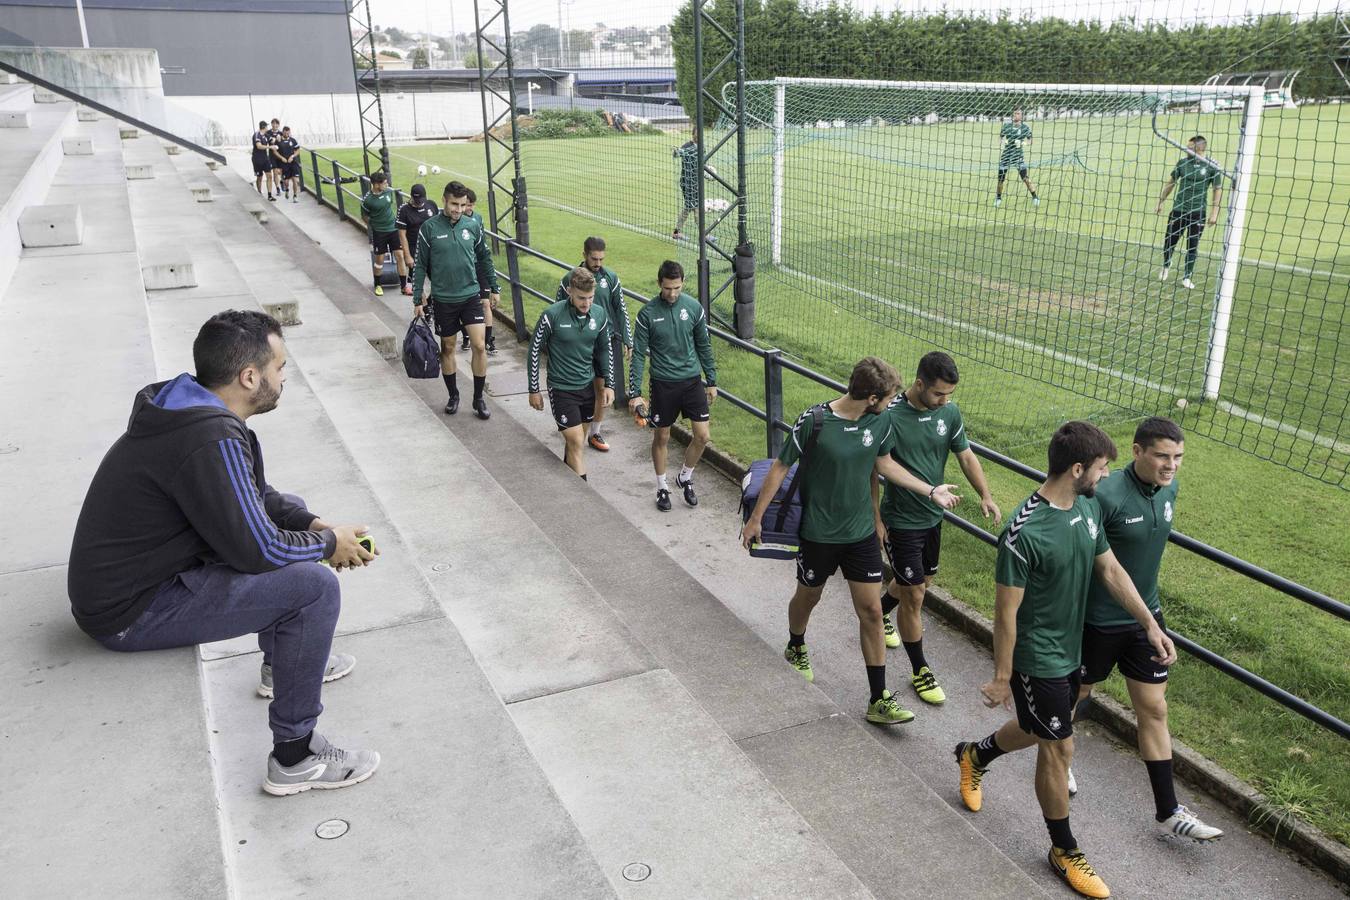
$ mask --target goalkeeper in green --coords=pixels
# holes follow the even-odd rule
[[[1192,277],[1197,259],[1199,242],[1206,225],[1216,225],[1223,194],[1223,174],[1218,165],[1206,158],[1207,143],[1203,136],[1197,134],[1187,142],[1188,155],[1176,164],[1163,188],[1154,212],[1161,216],[1165,201],[1175,188],[1176,194],[1167,223],[1162,247],[1163,255],[1163,267],[1159,277],[1162,282],[1168,280],[1174,251],[1183,232],[1188,240],[1182,285],[1187,291],[1195,287]],[[1206,217],[1207,191],[1212,191],[1212,207]]]
[[[679,180],[682,202],[682,208],[677,220],[672,237],[678,241],[684,239],[683,229],[688,216],[697,209],[700,175],[698,161],[698,144],[699,136],[698,127],[694,126],[691,139],[674,150],[672,154],[679,162],[680,169]]]
[[[1039,198],[1033,184],[1029,178],[1027,165],[1023,152],[1024,145],[1032,141],[1032,129],[1023,122],[1023,110],[1019,108],[1013,111],[1011,122],[1002,125],[999,136],[1002,143],[1002,148],[999,160],[995,207],[1001,206],[1006,177],[1009,169],[1016,168],[1021,179],[1030,193],[1034,205],[1039,206]]]

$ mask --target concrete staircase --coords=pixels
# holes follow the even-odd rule
[[[31,116],[28,128],[0,129],[0,240],[11,240],[24,207],[77,203],[85,226],[80,245],[24,249],[0,287],[0,505],[14,512],[0,579],[0,760],[12,774],[0,801],[0,882],[5,896],[276,897],[305,895],[502,897],[1022,897],[1046,895],[1046,878],[1030,876],[826,693],[802,681],[745,621],[593,489],[556,464],[554,452],[509,415],[451,426],[435,412],[440,384],[411,384],[383,353],[406,324],[394,305],[372,304],[343,270],[274,209],[265,227],[250,184],[145,135],[124,138],[113,120],[80,121],[70,104],[25,105],[24,86],[4,94]],[[260,792],[269,742],[265,702],[255,695],[260,655],[249,637],[190,649],[116,656],[80,634],[70,617],[64,579],[73,523],[98,459],[123,430],[135,390],[191,368],[190,345],[202,320],[225,308],[265,308],[290,317],[288,382],[280,409],[255,420],[274,486],[302,495],[325,518],[371,525],[382,552],[374,566],[345,576],[336,647],[359,657],[355,673],[327,688],[321,730],[340,743],[380,749],[382,769],[364,786],[279,800]],[[67,138],[87,139],[89,154],[60,156]],[[507,364],[499,389],[518,392]]]

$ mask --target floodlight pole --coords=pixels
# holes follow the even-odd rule
[[[696,210],[699,234],[697,287],[699,299],[710,315],[714,300],[735,284],[736,330],[743,339],[753,338],[754,290],[754,247],[749,243],[746,196],[745,19],[744,0],[736,0],[734,29],[728,30],[709,13],[709,6],[715,0],[694,0],[694,72],[696,87],[694,116],[699,177]],[[709,169],[709,160],[734,138],[736,172],[734,185]],[[706,206],[709,179],[734,195],[734,200],[709,223]],[[736,245],[734,255],[723,249],[716,240],[715,231],[735,210],[737,218]],[[721,100],[715,87],[719,76],[729,64],[734,68],[735,101],[731,109]],[[736,124],[709,147],[705,128],[709,110],[723,118]],[[718,287],[713,288],[710,251],[730,265],[731,273]],[[725,42],[729,49],[706,61],[708,37]]]
[[[507,237],[506,252],[517,338],[521,341],[528,339],[524,315],[523,295],[520,286],[518,253],[514,241],[527,246],[530,242],[526,182],[521,170],[520,145],[517,123],[517,95],[509,19],[508,0],[473,0],[483,129],[490,231]],[[505,120],[510,122],[510,141],[504,140],[493,132]],[[486,64],[485,47],[494,50],[503,58],[490,68]],[[487,31],[499,22],[504,35],[500,44]],[[490,100],[495,100],[505,108],[494,116],[490,107]],[[497,195],[499,191],[507,198],[504,208],[498,210]],[[493,154],[494,145],[502,158],[500,165],[494,165]],[[509,166],[511,179],[508,183],[503,176]]]
[[[362,166],[366,177],[376,170],[384,171],[392,179],[389,152],[384,133],[378,60],[368,0],[349,0],[348,5],[353,70],[359,111],[359,121],[362,143]]]

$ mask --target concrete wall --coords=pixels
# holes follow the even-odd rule
[[[295,2],[181,3],[178,9],[152,8],[158,4],[144,0],[122,0],[116,4],[86,0],[85,13],[91,47],[154,48],[163,67],[184,67],[186,73],[164,75],[164,93],[169,96],[234,95],[252,93],[321,93],[353,90],[348,21],[340,3]],[[73,1],[22,0],[0,3],[0,44],[33,44],[46,47],[80,47],[81,39]]]

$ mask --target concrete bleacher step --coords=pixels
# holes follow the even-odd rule
[[[0,129],[0,294],[10,281],[23,251],[17,223],[25,208],[42,202],[64,158],[60,142],[74,122],[73,105],[63,103],[30,108],[28,128]],[[31,86],[24,84],[3,92],[3,99],[12,105],[10,110],[30,103]]]
[[[31,125],[31,118],[28,111],[5,110],[0,112],[0,128],[13,129],[28,129]]]
[[[83,222],[81,208],[78,204],[57,204],[27,207],[21,215],[18,224],[21,242],[25,248],[42,247],[61,247],[79,245],[83,237]]]
[[[102,117],[98,111],[88,107],[81,106],[77,108],[77,119],[81,122],[92,122],[97,121]]]
[[[63,154],[67,156],[88,156],[93,154],[93,149],[92,140],[86,136],[75,135],[70,137],[63,138],[62,144]]]
[[[137,128],[132,126],[119,126],[119,136],[121,140],[136,140],[139,136],[139,132]]]
[[[59,93],[43,88],[34,86],[33,91],[33,102],[37,104],[54,104],[66,101]]]
[[[367,312],[347,315],[347,317],[353,328],[357,330],[384,359],[391,360],[399,357],[398,341],[394,333],[373,313]]]
[[[5,723],[0,751],[14,773],[0,793],[3,868],[0,892],[9,897],[105,896],[212,897],[227,895],[227,886],[197,656],[189,649],[127,656],[107,652],[77,629],[70,615],[65,580],[73,527],[87,485],[99,460],[124,429],[133,394],[155,376],[144,300],[117,135],[108,122],[77,126],[66,109],[70,132],[90,134],[101,149],[91,156],[61,158],[35,202],[78,203],[91,216],[81,246],[24,248],[0,297],[0,419],[4,422],[0,463],[0,508],[22,516],[22,527],[9,528],[0,569],[0,606],[9,616],[0,632],[0,680]],[[60,349],[72,345],[71,321],[97,340],[78,341],[78,366],[61,364]],[[11,159],[9,136],[0,136],[0,171]],[[59,107],[39,110],[36,119],[62,114]]]

